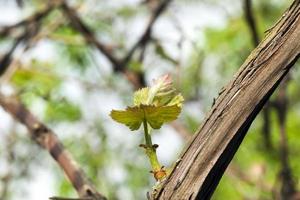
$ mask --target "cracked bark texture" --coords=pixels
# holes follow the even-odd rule
[[[225,170],[239,147],[251,124],[270,96],[297,60],[300,54],[300,0],[296,0],[285,13],[272,29],[269,30],[265,38],[249,56],[231,81],[217,99],[197,133],[191,141],[181,156],[181,160],[170,176],[163,184],[159,191],[156,192],[152,199],[187,199],[191,200],[196,199],[209,199],[217,186]]]

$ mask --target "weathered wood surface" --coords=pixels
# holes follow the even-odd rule
[[[269,32],[261,43],[250,55],[231,81],[220,94],[215,104],[207,116],[199,130],[182,155],[180,162],[168,179],[157,193],[153,199],[191,200],[196,199],[209,199],[213,193],[226,168],[237,150],[255,117],[262,108],[264,104],[296,61],[300,54],[300,1],[296,0],[277,23]]]

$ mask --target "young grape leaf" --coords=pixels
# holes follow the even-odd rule
[[[138,130],[141,125],[142,121],[143,123],[144,115],[143,110],[139,109],[140,108],[137,106],[133,107],[127,107],[125,111],[121,110],[112,110],[110,114],[111,118],[118,122],[124,124],[130,128],[132,130]]]
[[[164,106],[144,105],[139,105],[141,106],[128,107],[124,110],[112,110],[110,116],[111,114],[112,119],[127,126],[132,130],[138,130],[142,123],[145,121],[154,129],[159,129],[162,125],[164,123],[169,122],[175,120],[181,111],[181,108],[175,105],[169,106]]]
[[[147,104],[149,93],[149,88],[147,87],[140,89],[135,92],[134,94],[133,101],[135,106],[140,106],[138,105],[145,104],[143,105]]]
[[[150,125],[153,129],[157,129],[161,128],[162,124],[168,122],[170,122],[176,119],[178,119],[177,118],[181,111],[181,108],[175,105],[171,105],[173,106],[142,106],[142,110],[143,108],[144,110],[145,115],[144,116],[146,120]]]
[[[170,106],[173,105],[177,105],[178,107],[182,107],[182,104],[184,100],[183,96],[181,94],[177,94],[176,96],[171,99],[171,101],[166,105]]]

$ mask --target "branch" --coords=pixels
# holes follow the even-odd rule
[[[103,44],[99,41],[97,39],[94,33],[81,19],[73,8],[69,7],[67,3],[65,2],[64,2],[61,7],[65,14],[69,19],[70,21],[72,26],[79,32],[80,32],[85,39],[89,44],[93,45],[112,63],[113,69],[115,72],[119,72],[123,73],[128,80],[133,84],[135,88],[139,88],[145,85],[144,76],[140,73],[130,71],[125,67],[127,63],[125,63],[121,60],[114,56],[111,50],[108,46]]]
[[[265,105],[262,112],[263,118],[263,125],[262,129],[263,139],[264,145],[267,150],[272,150],[273,148],[273,146],[271,138],[271,121],[270,117],[271,113],[270,110],[271,112],[270,102],[271,100],[265,104]]]
[[[88,43],[94,45],[100,52],[106,56],[108,60],[112,63],[115,71],[123,71],[123,66],[121,66],[121,64],[120,60],[115,57],[112,53],[109,47],[105,45],[98,41],[94,33],[81,19],[78,15],[75,9],[71,8],[66,2],[64,2],[61,7],[64,12],[64,13],[70,21],[71,25],[79,32],[80,32]]]
[[[281,195],[282,199],[291,199],[292,196],[296,193],[295,184],[292,171],[290,167],[289,158],[289,153],[288,142],[286,125],[287,121],[288,102],[288,98],[286,93],[288,82],[288,77],[286,78],[279,89],[278,96],[276,100],[276,103],[275,108],[277,112],[278,119],[280,130],[280,135],[279,154],[281,165],[281,169],[280,178],[282,182],[281,185]]]
[[[102,194],[98,193],[96,189],[92,183],[88,179],[85,174],[76,162],[72,157],[70,153],[65,149],[63,145],[59,140],[57,136],[53,131],[36,119],[30,111],[26,109],[24,105],[15,98],[9,98],[4,96],[0,93],[0,105],[19,122],[26,126],[32,139],[43,148],[48,151],[61,167],[81,198],[89,198],[92,200],[104,200],[106,199]]]
[[[256,23],[253,12],[252,5],[252,0],[244,0],[243,3],[244,3],[244,7],[245,19],[252,37],[252,42],[254,47],[256,47],[259,43],[260,39],[258,33]],[[262,112],[264,124],[263,122],[263,130],[262,130],[264,145],[268,150],[272,149],[271,133],[270,114],[270,104],[269,102],[265,104],[265,105]]]
[[[26,27],[31,24],[35,24],[45,17],[55,8],[59,5],[59,3],[58,1],[54,1],[50,3],[49,3],[46,8],[45,8],[40,11],[39,11],[25,19],[13,25],[9,26],[4,26],[0,31],[0,37],[4,37],[8,36],[11,32],[17,28],[22,27]]]
[[[19,102],[15,99],[8,99],[0,94],[0,105],[12,115],[20,122],[24,124],[29,130],[31,137],[41,146],[49,151],[52,156],[58,163],[65,172],[71,182],[77,191],[80,197],[84,198],[101,199],[105,199],[102,195],[98,193],[91,183],[89,183],[82,170],[77,165],[69,153],[65,149],[57,137],[53,132],[40,122]],[[69,7],[65,1],[56,1],[60,3],[50,5],[60,6],[64,10],[72,25],[75,28],[83,35],[87,42],[96,46],[99,51],[105,55],[114,66],[114,70],[122,72],[133,85],[137,88],[145,85],[145,83],[143,75],[127,70],[125,67],[130,58],[121,61],[115,57],[113,55],[108,46],[101,43],[97,40],[93,32],[84,23],[77,14],[75,10]],[[48,6],[45,10],[41,11],[30,17],[14,25],[5,28],[0,32],[3,36],[8,34],[13,30],[21,26],[25,26],[26,27],[31,24],[36,24],[52,10],[55,6]],[[143,37],[143,46],[145,46],[147,41],[150,40],[151,29],[156,20],[166,7],[170,0],[161,3],[153,14]],[[16,48],[23,40],[23,36],[18,38],[12,48],[4,60],[8,64],[7,60],[11,61],[11,55]],[[140,46],[142,42],[138,42],[132,53]],[[60,197],[52,197],[56,199]]]
[[[16,2],[18,6],[18,7],[23,8],[24,4],[23,0],[16,0]]]
[[[255,19],[253,14],[252,5],[252,0],[244,0],[244,6],[245,18],[251,33],[252,37],[253,44],[256,46],[259,44],[259,37],[258,33]]]
[[[224,92],[219,97],[204,121],[198,132],[183,153],[180,162],[169,177],[162,186],[160,190],[155,193],[153,199],[209,199],[217,186],[225,170],[239,147],[251,124],[270,96],[300,56],[300,1],[296,0],[286,12],[278,23],[269,33],[256,49],[252,52],[236,74],[233,79],[226,87]]]
[[[0,37],[4,37],[9,35],[15,29],[20,27],[24,27],[25,30],[15,39],[14,43],[8,52],[1,58],[0,63],[0,76],[3,75],[11,63],[12,59],[12,56],[17,47],[28,42],[29,40],[37,34],[40,28],[41,21],[57,6],[60,5],[60,1],[53,1],[47,5],[47,7],[42,10],[37,12],[29,17],[15,24],[10,26],[2,27],[2,30],[0,30]]]
[[[153,26],[154,24],[162,13],[164,12],[171,1],[172,0],[162,0],[162,1],[156,8],[153,12],[149,22],[144,32],[140,38],[133,46],[122,60],[122,66],[125,67],[131,59],[135,51],[140,47],[142,48],[142,51],[140,56],[141,60],[144,56],[146,45],[151,39],[151,35]],[[144,74],[140,72],[136,74],[134,80],[136,80],[135,84],[133,81],[133,83],[135,88],[137,89],[146,85]]]
[[[38,32],[40,28],[40,23],[38,22],[36,22],[27,26],[25,31],[19,37],[15,39],[14,43],[11,48],[0,60],[0,76],[1,76],[5,73],[7,69],[10,65],[13,59],[12,58],[13,54],[19,45],[20,46],[21,44],[25,44],[29,42],[31,38],[35,36]]]
[[[17,47],[22,41],[24,39],[24,35],[22,35],[22,36],[16,39],[10,49],[0,60],[0,76],[2,76],[6,71],[12,60],[12,56]]]
[[[94,33],[82,20],[78,15],[74,9],[68,6],[68,5],[65,1],[61,7],[64,12],[69,19],[73,27],[82,34],[87,42],[95,46],[100,52],[106,56],[108,60],[112,63],[114,71],[117,72],[122,72],[129,81],[133,84],[135,88],[139,88],[146,85],[144,78],[144,73],[134,72],[127,69],[126,66],[131,59],[134,52],[140,47],[144,48],[147,42],[150,41],[152,28],[154,24],[159,17],[167,7],[171,0],[163,0],[157,7],[154,11],[146,28],[144,32],[140,38],[126,55],[123,59],[118,59],[113,53],[109,47],[98,41]]]
[[[128,53],[123,60],[123,63],[127,64],[128,62],[131,58],[134,53],[137,49],[137,48],[141,46],[141,47],[145,46],[147,42],[151,40],[151,34],[153,27],[154,24],[159,17],[166,9],[171,0],[163,0],[157,7],[153,12],[148,24],[144,32],[138,41],[136,42]]]

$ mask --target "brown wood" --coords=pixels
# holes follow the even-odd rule
[[[272,28],[261,43],[249,56],[231,81],[220,94],[215,104],[207,116],[199,130],[182,155],[180,163],[152,199],[167,199],[178,200],[209,199],[213,193],[229,163],[240,145],[251,124],[265,103],[287,73],[297,60],[300,54],[300,1],[296,0],[286,12],[277,24]]]
[[[106,198],[96,190],[96,187],[90,182],[85,174],[69,152],[65,149],[63,145],[60,141],[57,136],[53,131],[43,124],[28,110],[25,107],[17,98],[10,97],[6,97],[0,93],[0,105],[19,122],[26,126],[32,139],[38,144],[42,147],[48,151],[61,167],[81,198],[87,198],[87,197],[91,200],[105,200]]]

